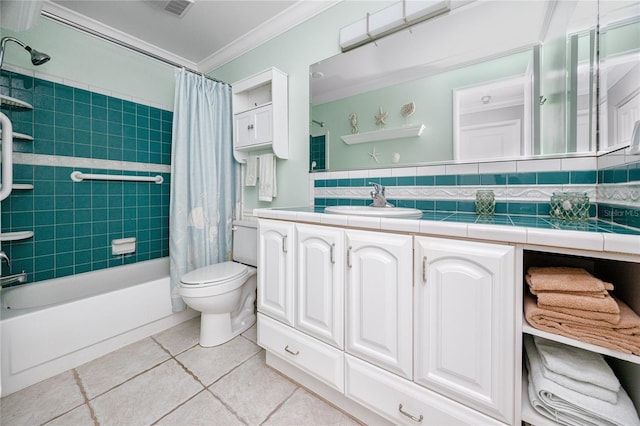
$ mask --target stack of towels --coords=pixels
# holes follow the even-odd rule
[[[532,295],[525,295],[524,308],[527,321],[535,328],[627,353],[640,355],[640,317],[625,303],[609,294],[614,285],[602,281],[581,268],[561,267],[530,267],[525,278]]]
[[[524,335],[525,357],[529,381],[528,394],[530,402],[536,411],[542,415],[564,425],[640,426],[640,419],[631,400],[606,362],[602,355],[533,336]]]

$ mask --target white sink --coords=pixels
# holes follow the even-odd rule
[[[324,212],[332,214],[353,215],[374,217],[403,218],[417,219],[422,217],[422,211],[414,208],[390,207],[355,206],[332,206],[330,207],[325,207]]]

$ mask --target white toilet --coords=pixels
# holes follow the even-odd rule
[[[191,271],[183,276],[179,285],[179,293],[187,305],[193,309],[201,312],[200,345],[204,347],[216,346],[226,342],[251,327],[256,322],[255,305],[257,282],[256,270],[257,258],[257,222],[241,221],[234,221],[233,232],[233,260],[204,267]]]

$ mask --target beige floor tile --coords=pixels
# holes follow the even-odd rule
[[[68,371],[9,395],[0,400],[0,412],[2,416],[1,421],[2,426],[19,425],[30,425],[41,424],[54,418],[84,403],[84,399],[79,388],[76,383],[72,371]]]
[[[295,392],[263,425],[267,426],[298,425],[313,426],[315,425],[320,426],[331,425],[335,426],[342,425],[358,425],[360,424],[342,412],[301,388],[298,388]]]
[[[172,359],[138,376],[91,401],[97,419],[101,426],[114,425],[148,425],[157,420],[202,390],[202,386],[175,361]]]
[[[212,385],[209,389],[235,412],[249,425],[257,425],[263,422],[275,408],[288,398],[294,391],[297,386],[265,365],[264,352],[260,352],[236,369]]]
[[[52,421],[45,424],[45,426],[95,426],[95,423],[91,416],[91,414],[87,404],[84,404],[79,407],[57,418]]]
[[[244,332],[242,335],[253,342],[257,344],[257,324],[254,324],[254,325]]]
[[[239,336],[224,344],[215,347],[205,348],[198,345],[177,356],[176,359],[192,372],[201,382],[207,386],[242,363],[261,350],[261,348],[243,337]]]
[[[122,348],[81,366],[77,368],[78,373],[88,398],[92,399],[101,394],[135,376],[165,361],[170,358],[166,351],[150,338],[147,338]]]
[[[200,324],[200,316],[177,325],[152,337],[174,356],[198,344],[199,340]]]
[[[157,423],[156,426],[183,426],[187,425],[192,426],[207,426],[205,425],[215,426],[219,425],[226,426],[245,425],[235,415],[225,408],[223,404],[206,389]]]

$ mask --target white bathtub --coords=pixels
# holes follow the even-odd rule
[[[196,316],[197,312],[189,310],[176,314],[172,313],[169,292],[169,257],[3,289],[0,293],[1,302],[0,315],[0,335],[1,395],[5,396],[18,390],[94,359],[114,350]]]

